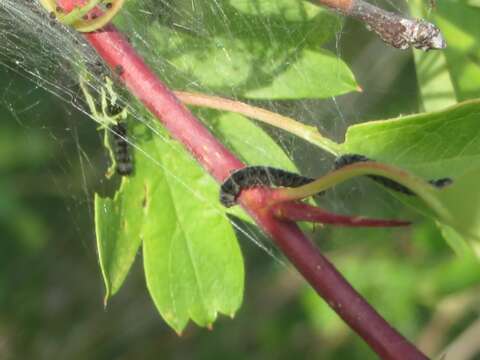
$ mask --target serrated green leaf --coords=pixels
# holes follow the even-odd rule
[[[186,155],[180,145],[156,140],[157,151],[161,153],[162,164],[184,183],[182,187],[171,175],[154,183],[150,210],[155,216],[155,220],[144,225],[144,260],[147,285],[158,309],[165,319],[177,332],[181,332],[190,318],[200,326],[210,326],[216,318],[218,312],[232,316],[240,306],[242,298],[244,277],[242,258],[234,233],[223,211],[218,204],[218,186],[191,158]],[[164,209],[165,205],[171,210],[168,214]]]
[[[100,197],[98,194],[95,194],[94,204],[95,208],[95,221],[97,244],[100,265],[106,289],[105,301],[119,290],[125,279],[133,263],[141,243],[140,231],[143,222],[142,203],[145,197],[144,191],[138,181],[132,181],[127,178],[123,178],[121,186],[114,199]]]
[[[206,88],[216,93],[254,98],[285,99],[314,98],[326,98],[358,89],[353,74],[343,61],[330,52],[322,49],[322,45],[331,40],[340,29],[341,19],[330,12],[312,4],[293,0],[270,0],[259,2],[252,0],[224,0],[213,4],[208,1],[196,1],[194,9],[189,3],[179,3],[175,11],[155,19],[140,38],[147,38],[150,46],[161,56],[162,62],[156,66],[172,88],[199,90]],[[143,16],[138,21],[146,21]]]
[[[348,128],[345,142],[341,145],[342,153],[358,153],[383,162],[401,167],[427,179],[446,177],[453,177],[454,183],[436,195],[437,200],[447,212],[435,216],[440,225],[449,225],[465,239],[470,240],[472,244],[480,244],[480,194],[476,188],[478,181],[480,162],[480,101],[470,101],[452,107],[444,111],[409,116],[392,120],[368,122]],[[423,207],[420,202],[406,196],[399,196],[406,202],[423,212]]]
[[[360,153],[376,160],[401,167],[425,178],[456,177],[465,172],[473,166],[480,164],[480,128],[479,124],[480,108],[480,101],[470,101],[452,107],[443,111],[413,115],[389,120],[368,122],[349,127],[346,134],[346,140],[341,146],[342,153]]]
[[[290,99],[313,98],[324,98],[349,92],[358,89],[353,74],[345,63],[334,54],[325,50],[316,52],[308,50],[304,50],[290,59],[285,64],[285,70],[275,77],[271,83],[245,92],[244,95],[249,98],[270,99]]]
[[[96,222],[100,261],[107,289],[107,296],[116,292],[122,284],[132,264],[142,238],[145,272],[149,291],[160,313],[167,323],[180,334],[190,319],[202,326],[210,326],[215,320],[219,312],[232,316],[240,306],[243,294],[244,271],[241,253],[231,226],[218,200],[218,185],[189,157],[178,143],[159,136],[154,136],[143,127],[137,126],[136,143],[143,151],[135,155],[135,176],[123,180],[122,185],[113,200],[96,197]]]

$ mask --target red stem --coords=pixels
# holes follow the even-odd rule
[[[296,222],[301,221],[313,222],[325,224],[333,224],[337,226],[362,227],[391,227],[406,226],[411,225],[409,221],[373,219],[355,216],[347,216],[331,213],[319,208],[300,202],[287,202],[274,205],[271,208],[276,217],[283,220],[288,220]]]
[[[257,207],[256,204],[263,203],[262,199],[269,194],[268,190],[252,189],[241,193],[240,202],[257,222],[258,226],[266,232],[306,279],[337,313],[384,359],[426,359],[426,357],[387,323],[350,285],[299,229],[294,222],[277,220],[272,212],[264,207]],[[101,31],[84,34],[87,40],[111,68],[115,69],[126,86],[164,125],[176,139],[182,143],[208,172],[219,182],[223,181],[231,172],[244,166],[241,162],[207,131],[205,127],[182,105],[173,94],[153,73],[121,34],[111,25]],[[63,0],[67,5],[69,0]]]

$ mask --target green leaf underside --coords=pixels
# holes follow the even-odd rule
[[[442,221],[449,225],[465,239],[470,240],[474,244],[477,249],[480,249],[480,191],[478,191],[478,180],[480,177],[480,165],[477,164],[477,167],[457,178],[453,185],[440,192],[439,197],[444,205],[449,211],[452,217],[452,221]],[[444,235],[447,229],[443,229]]]
[[[215,319],[217,310],[232,316],[241,304],[243,285],[243,266],[240,251],[233,231],[222,210],[217,206],[208,206],[209,202],[216,205],[218,196],[218,188],[207,175],[186,156],[180,156],[177,152],[182,151],[179,145],[157,142],[157,148],[162,154],[162,164],[180,179],[193,179],[186,185],[195,192],[203,195],[207,199],[195,199],[192,193],[178,184],[176,180],[169,176],[164,177],[163,182],[156,182],[153,191],[159,195],[152,198],[162,202],[152,203],[152,213],[165,214],[164,203],[168,203],[171,213],[161,219],[157,218],[156,223],[145,230],[144,253],[145,271],[149,290],[157,306],[169,324],[178,331],[182,330],[190,317],[199,325],[211,325]]]
[[[408,116],[390,120],[369,122],[352,126],[347,130],[345,142],[341,146],[342,153],[359,153],[379,161],[398,166],[426,178],[450,177],[455,178],[470,168],[480,164],[480,100],[473,100],[449,108],[443,111]]]
[[[341,146],[342,153],[359,153],[376,160],[403,168],[426,179],[452,177],[455,183],[438,193],[437,199],[449,213],[448,218],[435,216],[440,226],[450,226],[465,239],[480,245],[480,193],[478,189],[478,179],[480,168],[480,100],[472,100],[452,107],[443,111],[414,115],[392,120],[370,122],[352,126],[348,129],[345,142]],[[405,202],[424,212],[424,205],[411,197],[395,194]]]
[[[448,66],[457,94],[457,99],[462,100],[479,97],[480,93],[480,27],[477,25],[480,17],[480,9],[472,6],[464,5],[460,2],[439,2],[437,14],[435,18],[437,24],[442,30],[448,44],[448,46],[445,50]]]
[[[426,110],[437,110],[448,106],[455,102],[479,97],[480,91],[480,28],[477,23],[480,16],[480,9],[458,1],[442,1],[437,4],[436,10],[431,13],[430,20],[440,28],[447,42],[447,48],[441,52],[423,53],[415,52],[415,58],[423,104]],[[413,15],[422,17],[426,15],[425,4],[418,0],[410,3]]]
[[[435,188],[408,173],[403,172],[386,165],[374,165],[367,163],[360,163],[336,170],[310,184],[294,189],[289,189],[289,200],[296,200],[329,188],[339,183],[358,176],[371,174],[388,178],[411,189],[416,193],[418,197],[413,197],[396,193],[402,200],[423,212],[427,205],[430,209],[430,215],[437,221],[440,228],[456,252],[473,254],[472,250],[477,250],[477,255],[480,255],[480,192],[475,191],[478,178],[480,174],[480,166],[456,178],[453,184],[441,190]],[[474,247],[465,252],[466,246],[460,246],[458,239],[460,235]]]
[[[241,160],[250,165],[269,165],[285,169],[291,171],[298,171],[295,165],[289,157],[279,145],[263,130],[258,125],[241,115],[233,113],[220,113],[217,117],[209,116],[208,124],[212,126],[213,130],[220,140],[239,156]]]
[[[334,39],[341,26],[340,18],[332,13],[310,3],[293,0],[273,0],[261,1],[230,0],[212,3],[207,1],[196,2],[194,10],[189,3],[180,3],[177,12],[159,17],[150,24],[145,35],[149,40],[150,47],[163,59],[160,67],[164,69],[162,76],[172,88],[201,91],[205,88],[217,94],[263,99],[282,99],[325,98],[358,90],[354,76],[346,64],[333,53],[321,48],[323,44]],[[145,21],[143,16],[136,21]]]
[[[99,259],[106,290],[105,301],[117,292],[123,283],[128,272],[134,260],[141,243],[140,233],[144,218],[141,210],[145,195],[143,188],[139,182],[124,178],[119,191],[114,199],[106,198],[102,198],[95,193],[95,220],[98,254],[99,252]]]
[[[188,156],[180,145],[143,130],[137,137],[138,145],[148,156],[135,152],[135,176],[123,181],[121,190],[113,200],[96,197],[96,222],[100,261],[107,289],[107,296],[118,291],[133,262],[142,240],[145,271],[148,289],[162,317],[179,334],[191,319],[200,326],[209,326],[215,321],[218,312],[232,316],[242,303],[244,274],[241,252],[230,224],[218,202],[218,185]],[[136,225],[128,232],[118,225],[127,220]]]
[[[304,50],[288,63],[283,64],[286,69],[274,78],[271,84],[245,92],[244,96],[248,98],[273,99],[280,99],[319,98],[325,98],[346,93],[357,88],[353,75],[348,68],[345,63],[338,59],[336,55],[328,51],[312,52],[314,51]]]
[[[421,96],[421,101],[423,106],[423,110],[428,112],[440,110],[457,103],[457,99],[455,89],[451,79],[450,73],[446,69],[448,65],[445,54],[441,52],[428,53],[415,51],[414,56],[416,67],[417,76],[419,84]]]
[[[447,59],[444,51],[429,52],[415,51],[413,52],[416,68],[417,78],[418,80],[422,106],[424,111],[435,111],[440,110],[457,103],[457,98],[455,90],[448,67]],[[412,15],[418,18],[425,18],[427,15],[425,4],[422,0],[413,0],[409,2]]]
[[[445,240],[446,240],[448,244],[459,257],[472,257],[473,261],[478,261],[478,260],[475,254],[479,254],[478,242],[472,244],[475,246],[471,247],[472,243],[467,243],[462,235],[459,234],[455,229],[450,226],[440,222],[436,222],[436,224]]]
[[[266,133],[256,124],[241,115],[233,113],[216,113],[209,111],[207,112],[208,123],[217,137],[233,152],[238,155],[241,160],[247,164],[252,165],[268,165],[284,169],[295,172],[299,172],[296,166],[280,146]],[[242,208],[237,206],[227,209],[228,213],[236,216],[245,221],[252,223],[251,219]]]

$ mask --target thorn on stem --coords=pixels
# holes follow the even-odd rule
[[[337,226],[356,227],[399,227],[411,225],[410,221],[382,219],[373,219],[360,216],[350,216],[331,213],[320,208],[301,202],[285,202],[273,206],[272,209],[276,217],[282,220],[299,221],[305,221],[313,223],[329,224]]]

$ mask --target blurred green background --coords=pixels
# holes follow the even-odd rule
[[[23,74],[0,66],[0,234],[0,359],[293,359],[367,359],[376,357],[361,340],[340,321],[278,254],[274,259],[246,238],[239,237],[247,269],[244,305],[233,320],[222,316],[210,331],[190,325],[181,338],[163,323],[146,291],[140,255],[122,290],[105,309],[103,305],[103,285],[97,261],[92,208],[93,192],[105,188],[103,176],[109,162],[94,123],[61,100],[33,84]],[[478,318],[480,307],[478,297],[480,270],[477,260],[456,257],[444,241],[434,225],[405,208],[366,179],[340,186],[325,199],[325,206],[339,212],[416,220],[414,226],[405,230],[317,228],[313,234],[319,245],[352,283],[393,325],[430,355],[438,353]],[[323,101],[285,102],[277,105],[282,112],[299,113],[307,109],[326,122],[321,124],[329,134],[340,139],[347,126],[354,122],[391,117],[418,111],[418,92],[412,54],[389,49],[356,23],[347,22],[337,50],[353,69],[365,92]],[[292,139],[282,138],[282,144],[287,146],[305,172],[318,172],[310,163],[316,152]]]

